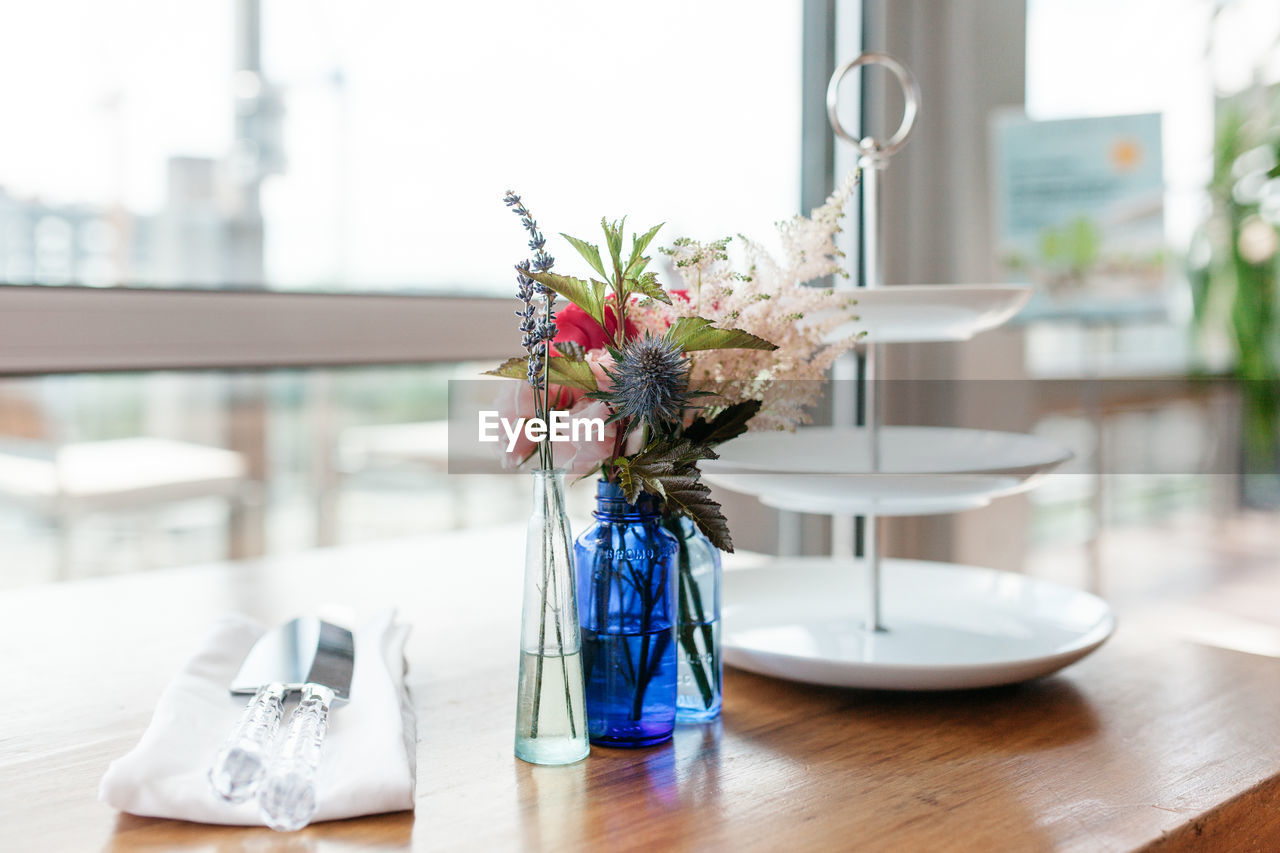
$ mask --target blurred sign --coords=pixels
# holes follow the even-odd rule
[[[1033,122],[1021,115],[1005,114],[995,118],[994,135],[998,257],[1008,279],[1036,284],[1036,293],[1020,320],[1062,316],[1114,321],[1165,312],[1167,290],[1164,272],[1163,181],[1160,114],[1147,114]]]

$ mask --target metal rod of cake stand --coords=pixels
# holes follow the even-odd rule
[[[860,258],[862,287],[873,290],[881,285],[878,234],[878,176],[886,161],[867,152],[859,160],[862,209]],[[879,471],[881,466],[880,443],[880,429],[882,417],[879,395],[878,366],[879,345],[872,340],[864,346],[863,363],[862,423],[867,439],[870,472]],[[862,555],[866,574],[866,597],[865,629],[872,632],[883,631],[880,547],[877,516],[869,514],[863,517]]]
[[[911,72],[893,57],[879,52],[865,52],[835,70],[830,80],[826,97],[828,118],[836,137],[858,147],[862,205],[860,268],[863,288],[873,289],[881,284],[878,229],[878,172],[886,165],[888,158],[904,145],[916,119],[920,102],[919,86]],[[869,65],[880,65],[896,78],[903,90],[903,115],[899,127],[888,140],[879,141],[869,136],[854,136],[843,127],[838,114],[840,85],[845,76],[854,70]],[[862,357],[862,425],[866,432],[871,472],[881,470],[880,426],[882,419],[878,383],[878,343],[867,341]],[[883,632],[880,548],[876,515],[865,515],[863,519],[863,560],[866,567],[867,597],[866,630]],[[842,518],[833,520],[832,556],[841,556],[848,532]]]

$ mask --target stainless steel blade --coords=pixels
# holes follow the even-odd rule
[[[315,654],[304,683],[322,685],[334,691],[336,701],[345,701],[349,699],[354,662],[354,640],[352,632],[331,623],[320,621]]]
[[[354,659],[353,635],[350,631],[314,617],[300,617],[266,633],[257,641],[245,659],[231,686],[232,694],[250,694],[266,684],[282,684],[290,692],[301,690],[305,684],[319,684],[332,689],[337,699],[348,700]]]

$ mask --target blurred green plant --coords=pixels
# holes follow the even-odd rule
[[[1280,278],[1280,128],[1272,118],[1280,113],[1280,86],[1246,92],[1220,102],[1215,137],[1213,174],[1209,189],[1212,200],[1212,211],[1198,234],[1188,272],[1192,290],[1195,323],[1198,330],[1225,329],[1232,344],[1234,376],[1241,381],[1244,397],[1245,473],[1280,472],[1280,316],[1277,311],[1277,288]]]
[[[1049,227],[1042,230],[1039,236],[1039,253],[1044,266],[1056,276],[1077,286],[1083,286],[1090,270],[1099,260],[1101,236],[1098,226],[1088,217],[1080,216],[1058,227]]]

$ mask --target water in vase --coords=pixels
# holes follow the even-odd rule
[[[583,656],[588,702],[588,728],[591,742],[606,746],[639,747],[660,743],[671,738],[674,727],[677,665],[672,628],[665,627],[645,633],[599,633],[584,628],[582,633]]]
[[[677,712],[679,722],[703,722],[717,718],[721,711],[722,702],[720,681],[722,671],[719,657],[720,641],[720,619],[713,619],[695,623],[683,621],[679,624],[678,653],[679,658]]]
[[[582,664],[578,654],[540,656],[530,652],[521,652],[518,695],[521,706],[518,710],[519,725],[516,732],[515,753],[522,760],[537,764],[565,764],[587,757],[589,747],[582,704],[566,699],[582,692]],[[534,714],[534,696],[541,696]],[[542,670],[539,676],[538,665],[541,656]]]

